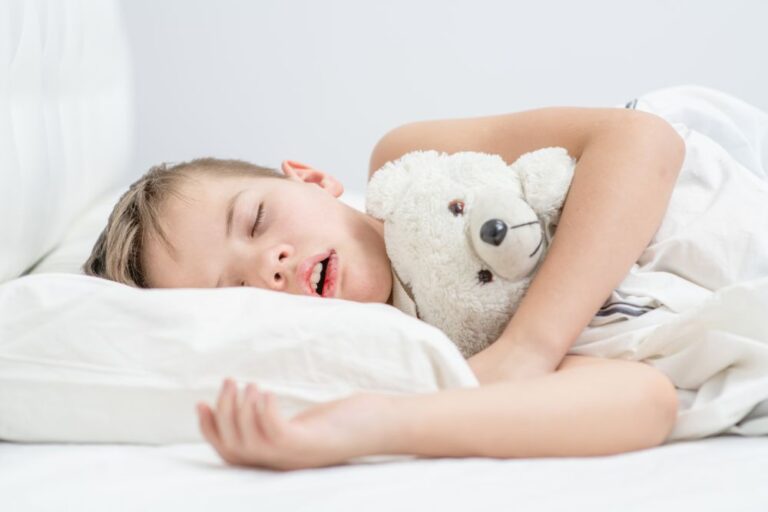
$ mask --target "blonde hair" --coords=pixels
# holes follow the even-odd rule
[[[89,257],[82,268],[86,275],[103,278],[140,288],[148,288],[142,261],[142,242],[153,233],[170,249],[170,244],[159,222],[161,208],[169,196],[183,197],[179,191],[181,185],[201,175],[229,177],[255,177],[286,178],[284,174],[274,169],[258,166],[241,160],[202,158],[173,165],[163,163],[153,167],[129,187],[113,208],[106,226],[97,239]]]

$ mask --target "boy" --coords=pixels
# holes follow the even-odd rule
[[[252,384],[239,396],[232,381],[225,381],[214,411],[203,403],[198,408],[203,434],[229,463],[287,469],[334,465],[356,456],[380,453],[405,453],[430,456],[479,456],[498,457],[609,454],[661,444],[673,427],[677,411],[676,392],[670,381],[657,370],[641,363],[565,355],[572,343],[648,244],[660,224],[685,155],[685,143],[663,118],[637,110],[602,108],[545,108],[499,116],[411,123],[387,133],[372,150],[369,177],[386,162],[416,149],[497,153],[509,163],[528,151],[549,146],[564,146],[578,162],[553,244],[512,320],[498,341],[468,361],[481,384],[479,388],[400,397],[363,394],[317,406],[288,420],[281,418],[269,393],[262,396]],[[293,293],[316,295],[317,268],[330,273],[331,281],[321,295],[361,301],[391,302],[392,279],[380,222],[337,201],[344,188],[330,174],[296,162],[284,161],[281,175],[243,162],[203,159],[168,170],[156,167],[121,198],[85,267],[88,273],[143,287],[178,287],[255,286]],[[559,309],[555,320],[550,313],[554,304]]]

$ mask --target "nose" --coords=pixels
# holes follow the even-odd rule
[[[254,270],[257,275],[257,283],[260,282],[263,287],[271,290],[280,291],[290,291],[292,287],[296,287],[295,278],[295,268],[292,268],[294,250],[290,245],[284,244],[279,244],[265,251],[255,263],[256,268],[251,270],[252,275]]]
[[[492,219],[487,221],[481,226],[480,237],[484,242],[497,246],[502,243],[506,235],[508,229],[506,224],[499,219]]]

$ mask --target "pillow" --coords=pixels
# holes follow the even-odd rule
[[[0,285],[0,439],[29,442],[128,442],[153,444],[200,441],[193,404],[201,398],[213,402],[223,377],[255,382],[276,395],[283,413],[289,417],[309,406],[365,390],[396,394],[430,392],[449,388],[478,386],[478,381],[456,347],[442,332],[385,304],[368,304],[293,295],[253,288],[199,289],[139,289],[94,277],[62,273],[28,275]]]
[[[0,2],[0,64],[3,68],[0,92],[0,217],[5,220],[0,224],[0,282],[20,276],[60,241],[74,219],[105,191],[128,180],[128,163],[133,136],[132,82],[128,46],[120,18],[120,5],[115,1],[103,1],[84,7],[72,2]]]
[[[64,235],[60,243],[29,271],[30,274],[49,273],[72,273],[83,274],[82,266],[89,256],[98,236],[105,227],[110,213],[121,195],[126,191],[128,187],[121,187],[103,195],[88,208],[83,214],[76,218]]]

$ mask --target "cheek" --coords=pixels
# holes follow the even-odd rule
[[[341,213],[332,209],[326,210],[321,210],[316,212],[316,220],[312,225],[316,227],[318,232],[328,237],[332,237],[337,240],[360,236],[356,231],[354,221]]]
[[[275,232],[275,236],[298,245],[310,244],[323,246],[328,245],[347,247],[353,246],[366,241],[370,236],[365,230],[366,224],[353,215],[348,214],[336,201],[320,201],[315,198],[304,198],[304,203],[298,200],[284,203],[274,215],[275,225],[269,228]]]
[[[302,209],[296,209],[285,213],[271,228],[270,237],[302,247],[309,245],[308,249],[317,249],[316,245],[321,245],[338,240],[338,223],[319,212]]]

